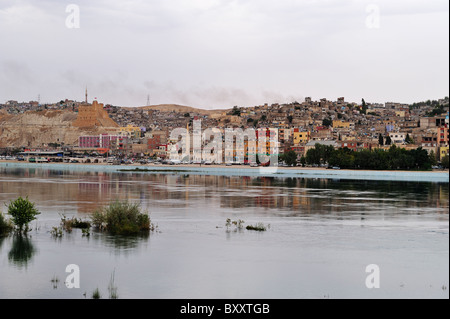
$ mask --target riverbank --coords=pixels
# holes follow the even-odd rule
[[[0,168],[38,168],[56,170],[81,171],[86,171],[134,173],[188,174],[229,176],[267,177],[290,178],[308,178],[372,180],[426,182],[449,183],[449,171],[429,171],[425,172],[417,171],[379,171],[357,170],[331,170],[323,168],[273,167],[261,168],[254,168],[246,166],[201,165],[138,165],[140,164],[126,165],[92,164],[72,163],[34,163],[11,161],[0,161]]]

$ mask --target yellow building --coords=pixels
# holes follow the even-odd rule
[[[449,155],[449,148],[448,146],[446,147],[440,147],[439,152],[439,157],[441,162],[444,157]]]
[[[339,120],[334,120],[333,123],[333,128],[340,128],[347,129],[351,128],[352,124],[353,123],[347,122],[346,122]]]
[[[305,144],[309,142],[311,136],[310,132],[295,132],[293,133],[294,141],[294,145],[303,144]]]
[[[119,130],[120,134],[125,135],[125,134],[132,138],[140,138],[141,136],[141,130],[139,127],[135,127],[131,125],[126,126],[128,127],[120,127]]]
[[[395,113],[397,117],[404,117],[406,116],[406,112],[404,111],[400,111],[396,110]]]

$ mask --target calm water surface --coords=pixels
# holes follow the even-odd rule
[[[5,214],[5,204],[19,196],[28,196],[42,213],[31,224],[33,229],[27,237],[10,236],[0,239],[0,298],[89,298],[97,287],[104,298],[108,298],[108,286],[113,275],[119,298],[449,298],[449,184],[311,179],[258,178],[136,173],[73,172],[42,169],[0,169],[0,204]],[[81,231],[76,229],[59,239],[53,238],[50,232],[54,226],[58,226],[62,215],[87,219],[94,210],[116,199],[140,203],[160,230],[143,237],[115,237],[93,231],[89,237],[83,237]],[[227,218],[244,220],[246,225],[262,222],[271,226],[265,233],[224,227]],[[68,264],[77,264],[80,269],[80,288],[68,289],[64,283],[68,275],[65,271]],[[380,289],[366,288],[366,267],[371,263],[380,267]]]

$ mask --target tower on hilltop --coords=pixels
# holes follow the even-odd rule
[[[76,120],[72,124],[73,126],[86,128],[93,127],[120,127],[117,123],[109,117],[108,112],[104,109],[104,105],[96,100],[95,99],[91,105],[87,101],[88,95],[86,86],[85,96],[86,100],[85,103],[81,104],[78,109],[78,115]]]

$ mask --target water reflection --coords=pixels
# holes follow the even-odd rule
[[[0,235],[0,252],[1,252],[4,240],[6,239],[6,236],[4,236]]]
[[[0,203],[18,195],[27,196],[33,200],[63,209],[74,207],[78,213],[90,213],[107,204],[113,199],[136,201],[151,207],[156,204],[162,207],[179,208],[199,207],[200,202],[219,208],[241,209],[250,207],[273,214],[284,216],[298,216],[314,214],[348,214],[363,213],[368,210],[383,211],[387,214],[394,213],[421,212],[423,208],[427,209],[433,207],[436,212],[447,215],[449,188],[448,183],[398,182],[294,178],[215,176],[179,174],[119,173],[97,172],[73,172],[33,168],[27,169],[9,169],[1,168],[0,173]]]
[[[120,236],[122,235],[112,235],[105,233],[97,232],[90,235],[88,239],[100,244],[103,246],[111,248],[114,253],[118,255],[122,254],[126,254],[132,251],[141,245],[147,243],[145,242],[149,239],[150,233],[146,232],[136,235]]]
[[[20,234],[15,234],[12,241],[11,248],[8,254],[8,258],[9,262],[13,264],[20,269],[26,268],[36,252],[36,250],[31,240],[28,236]]]

